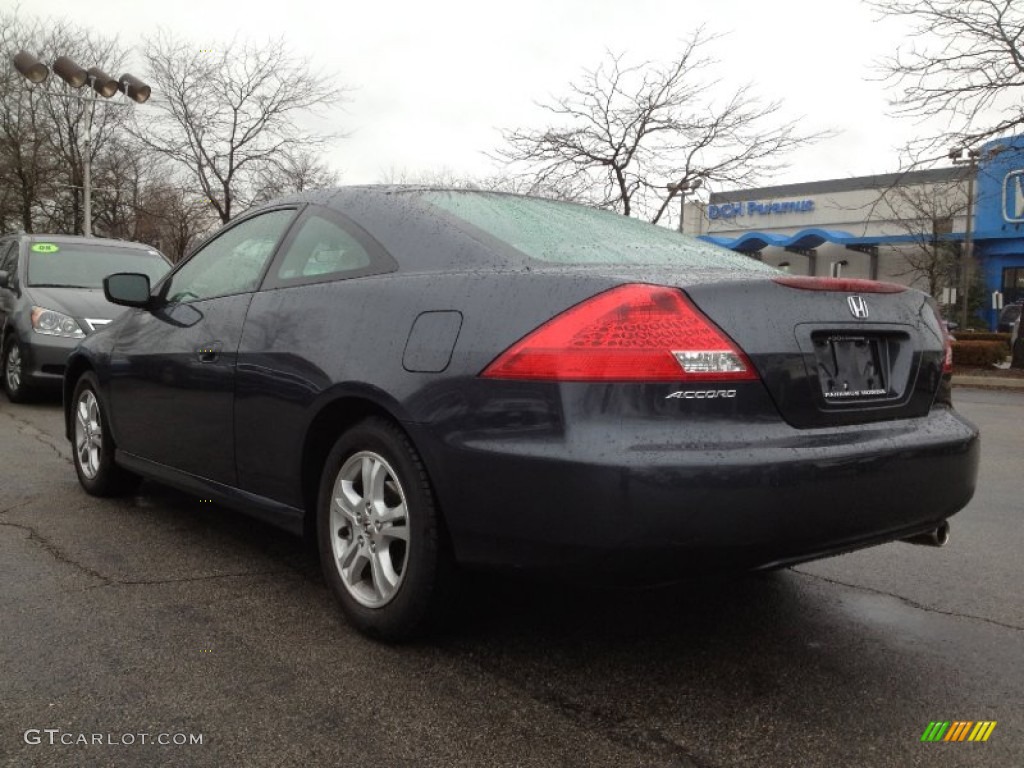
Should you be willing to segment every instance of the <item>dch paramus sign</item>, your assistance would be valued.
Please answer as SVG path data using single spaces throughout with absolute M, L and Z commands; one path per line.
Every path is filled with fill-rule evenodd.
M 815 208 L 814 200 L 810 199 L 805 200 L 783 201 L 750 201 L 735 203 L 712 204 L 707 207 L 707 214 L 709 219 L 732 219 L 737 217 L 793 213 L 806 213 L 813 212 Z

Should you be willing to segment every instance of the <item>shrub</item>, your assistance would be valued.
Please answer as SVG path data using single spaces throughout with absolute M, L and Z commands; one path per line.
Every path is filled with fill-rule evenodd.
M 953 342 L 953 359 L 954 365 L 982 367 L 989 367 L 1004 360 L 1008 352 L 1008 345 L 1001 341 L 984 341 L 966 340 L 962 341 L 958 339 Z
M 953 334 L 958 341 L 968 341 L 972 342 L 981 341 L 998 341 L 1004 343 L 1008 351 L 1011 337 L 1009 333 L 976 332 L 968 331 L 955 331 Z

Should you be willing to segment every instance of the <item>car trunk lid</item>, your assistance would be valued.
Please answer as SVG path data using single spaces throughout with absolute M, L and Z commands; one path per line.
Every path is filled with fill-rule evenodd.
M 805 428 L 919 417 L 928 414 L 943 378 L 944 336 L 927 295 L 897 286 L 890 292 L 879 292 L 870 281 L 792 283 L 784 276 L 779 278 L 679 284 L 697 306 L 738 344 L 751 360 L 783 417 L 795 427 Z

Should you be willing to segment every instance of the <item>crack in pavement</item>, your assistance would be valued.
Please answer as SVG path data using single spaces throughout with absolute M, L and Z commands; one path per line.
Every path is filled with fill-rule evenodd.
M 0 510 L 0 515 L 2 515 L 20 508 L 37 500 L 34 497 L 32 498 L 25 499 L 12 505 Z
M 711 768 L 711 763 L 697 756 L 683 744 L 667 735 L 657 726 L 650 726 L 624 714 L 608 711 L 576 701 L 550 684 L 538 684 L 519 677 L 512 677 L 497 664 L 488 664 L 485 659 L 472 654 L 468 657 L 456 646 L 438 649 L 464 664 L 470 663 L 486 675 L 498 680 L 531 699 L 555 710 L 565 719 L 588 732 L 595 732 L 612 743 L 630 750 L 643 752 L 646 756 L 667 761 L 666 765 L 676 768 Z
M 698 759 L 691 751 L 677 741 L 666 735 L 657 727 L 646 726 L 627 716 L 601 712 L 598 708 L 585 706 L 554 690 L 538 692 L 520 688 L 536 700 L 552 706 L 566 718 L 587 730 L 597 730 L 611 742 L 635 751 L 642 751 L 652 756 L 670 760 L 669 765 L 679 768 L 710 768 L 710 764 Z
M 28 539 L 37 544 L 57 561 L 70 566 L 93 578 L 101 581 L 106 585 L 113 583 L 111 579 L 97 571 L 76 561 L 68 555 L 55 544 L 43 536 L 31 526 L 4 521 L 0 523 L 0 527 L 10 527 L 28 532 Z
M 5 410 L 0 410 L 0 415 L 5 416 L 15 422 L 18 432 L 25 435 L 50 448 L 60 459 L 73 464 L 73 459 L 62 451 L 62 445 L 56 444 L 49 439 L 51 436 L 40 430 L 28 421 L 13 414 Z
M 842 581 L 801 570 L 791 566 L 790 571 L 797 574 L 829 583 L 896 599 L 909 606 L 927 612 L 986 623 L 1005 628 L 1018 631 L 1024 631 L 1024 626 L 1017 625 L 982 616 L 941 609 L 921 603 L 901 595 L 872 587 Z
M 160 579 L 148 580 L 134 580 L 112 579 L 109 585 L 99 585 L 103 586 L 143 586 L 194 582 L 243 577 L 278 575 L 297 575 L 291 570 L 270 570 L 268 571 L 251 571 L 235 573 L 215 574 L 200 576 Z
M 8 527 L 26 531 L 30 540 L 38 545 L 60 563 L 70 566 L 94 579 L 99 580 L 102 584 L 91 586 L 86 589 L 104 588 L 114 586 L 144 586 L 192 582 L 231 578 L 274 575 L 295 575 L 291 570 L 250 571 L 246 572 L 147 580 L 136 580 L 118 579 L 104 574 L 75 560 L 51 541 L 30 526 L 11 522 L 0 522 L 0 527 Z

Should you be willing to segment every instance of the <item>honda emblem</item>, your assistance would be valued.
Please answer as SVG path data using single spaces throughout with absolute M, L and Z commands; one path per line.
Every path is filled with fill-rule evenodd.
M 869 314 L 867 305 L 865 299 L 861 296 L 858 295 L 854 296 L 848 296 L 847 302 L 852 315 L 858 319 L 866 319 Z

